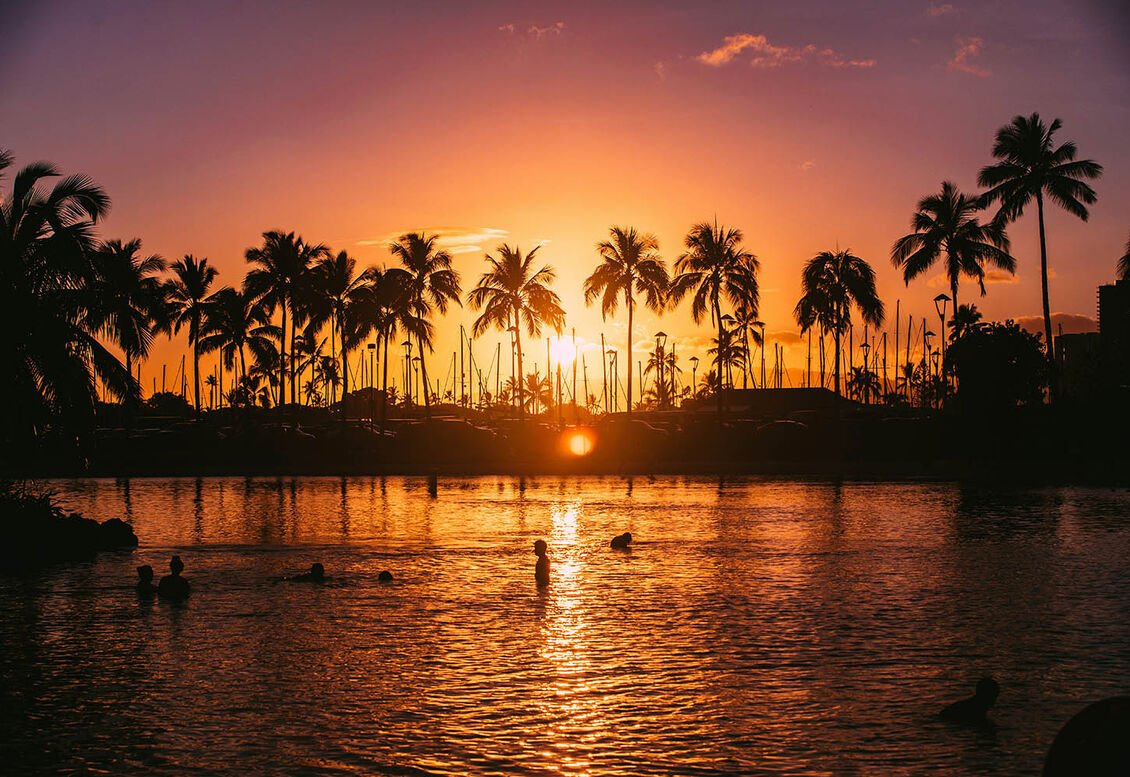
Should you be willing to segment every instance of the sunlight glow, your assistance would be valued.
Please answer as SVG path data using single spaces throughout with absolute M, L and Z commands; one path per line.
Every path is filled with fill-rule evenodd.
M 578 457 L 586 456 L 591 453 L 595 445 L 595 436 L 592 430 L 587 428 L 578 427 L 569 429 L 565 432 L 563 438 L 564 448 L 571 454 Z
M 555 337 L 550 339 L 550 349 L 553 366 L 559 364 L 564 368 L 572 365 L 576 358 L 576 349 L 572 337 Z

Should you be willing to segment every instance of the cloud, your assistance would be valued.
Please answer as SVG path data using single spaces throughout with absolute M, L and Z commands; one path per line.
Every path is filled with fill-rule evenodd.
M 701 53 L 694 58 L 700 63 L 714 67 L 721 67 L 731 62 L 740 55 L 749 56 L 749 64 L 753 67 L 767 69 L 779 68 L 785 65 L 812 62 L 824 66 L 836 68 L 854 67 L 859 68 L 871 68 L 877 63 L 875 59 L 849 59 L 830 48 L 821 49 L 813 44 L 797 47 L 772 44 L 766 36 L 742 33 L 725 37 L 722 45 L 712 50 Z
M 935 18 L 949 14 L 955 14 L 959 11 L 956 7 L 948 3 L 938 4 L 931 2 L 928 6 L 926 12 L 928 16 Z
M 786 346 L 807 343 L 807 335 L 802 336 L 799 332 L 791 330 L 783 330 L 779 331 L 766 331 L 765 338 L 770 348 L 774 344 L 781 344 Z
M 1021 281 L 1021 276 L 996 269 L 992 269 L 985 272 L 984 282 L 986 285 L 997 284 L 1013 284 Z M 942 272 L 929 278 L 926 285 L 930 288 L 949 290 L 950 286 L 947 276 Z M 976 279 L 961 275 L 962 288 L 968 287 L 976 289 Z
M 501 32 L 512 35 L 519 34 L 536 39 L 540 39 L 548 35 L 559 35 L 565 28 L 565 24 L 562 20 L 546 26 L 530 25 L 524 28 L 514 23 L 510 23 L 499 25 L 497 29 Z
M 1098 331 L 1097 321 L 1089 316 L 1078 314 L 1056 312 L 1051 315 L 1053 336 L 1058 336 L 1061 326 L 1064 334 L 1068 334 Z M 1013 320 L 1024 329 L 1030 332 L 1043 334 L 1044 330 L 1044 323 L 1042 315 L 1020 316 Z
M 660 80 L 666 80 L 666 70 L 664 62 L 660 61 L 655 63 L 654 68 L 655 72 L 657 76 Z
M 999 284 L 997 283 L 1010 284 L 1017 283 L 1020 279 L 1018 275 L 1002 270 L 989 270 L 985 275 L 984 283 L 989 284 Z
M 358 246 L 386 246 L 407 232 L 413 232 L 437 235 L 437 245 L 454 255 L 477 252 L 484 250 L 483 244 L 503 239 L 509 234 L 508 230 L 492 228 L 443 227 L 426 227 L 422 228 L 412 228 L 389 233 L 378 237 L 355 241 Z
M 955 40 L 957 47 L 952 57 L 947 64 L 947 68 L 952 71 L 965 73 L 985 78 L 991 74 L 990 70 L 979 65 L 975 60 L 980 56 L 984 49 L 984 42 L 982 38 L 976 37 L 960 37 Z
M 807 172 L 814 168 L 816 163 L 814 159 L 808 159 L 799 165 L 798 168 L 801 172 Z

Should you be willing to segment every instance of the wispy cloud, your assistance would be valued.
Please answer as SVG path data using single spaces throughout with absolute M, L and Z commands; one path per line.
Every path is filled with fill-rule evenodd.
M 566 26 L 562 20 L 545 26 L 534 25 L 533 24 L 526 26 L 510 23 L 499 25 L 497 29 L 502 32 L 512 35 L 522 35 L 536 39 L 540 39 L 548 35 L 560 35 Z
M 1053 336 L 1058 336 L 1061 325 L 1064 334 L 1069 334 L 1089 332 L 1094 332 L 1098 330 L 1097 321 L 1089 316 L 1078 314 L 1055 312 L 1051 316 Z M 1015 318 L 1016 323 L 1026 330 L 1035 333 L 1044 333 L 1044 323 L 1042 315 L 1032 315 Z
M 956 7 L 949 3 L 944 3 L 940 4 L 931 2 L 928 6 L 926 12 L 928 16 L 935 18 L 949 14 L 955 14 L 959 11 Z
M 990 269 L 985 272 L 984 281 L 985 285 L 1002 284 L 1013 284 L 1018 283 L 1022 280 L 1019 275 L 996 269 Z M 948 277 L 943 273 L 938 273 L 927 280 L 927 287 L 934 289 L 940 289 L 948 291 L 950 287 Z M 961 275 L 962 288 L 969 284 L 974 289 L 976 285 L 976 280 Z
M 666 67 L 664 62 L 660 61 L 655 63 L 654 68 L 655 73 L 660 80 L 666 80 Z
M 797 168 L 802 172 L 808 172 L 816 166 L 816 163 L 814 159 L 808 159 L 801 163 Z
M 493 228 L 457 227 L 437 227 L 410 228 L 390 233 L 374 238 L 369 238 L 356 241 L 358 246 L 386 246 L 407 232 L 415 232 L 438 236 L 437 245 L 455 255 L 483 251 L 485 243 L 503 239 L 509 234 L 508 230 Z
M 959 37 L 955 41 L 957 47 L 953 55 L 947 64 L 947 68 L 952 71 L 965 73 L 985 78 L 991 74 L 990 70 L 980 65 L 977 61 L 985 47 L 983 39 L 979 37 Z
M 797 47 L 786 45 L 774 45 L 763 35 L 741 34 L 726 36 L 721 46 L 699 54 L 694 58 L 700 63 L 714 67 L 724 66 L 739 57 L 748 57 L 749 65 L 756 68 L 771 69 L 791 64 L 810 63 L 836 68 L 870 68 L 876 64 L 876 59 L 856 59 L 848 58 L 830 48 L 820 48 L 813 44 Z

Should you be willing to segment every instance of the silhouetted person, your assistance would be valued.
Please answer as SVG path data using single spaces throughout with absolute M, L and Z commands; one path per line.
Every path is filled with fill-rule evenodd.
M 1000 688 L 999 684 L 991 677 L 984 677 L 977 682 L 974 696 L 953 703 L 944 708 L 940 713 L 943 718 L 952 722 L 970 725 L 982 724 L 987 722 L 987 712 L 994 704 L 999 694 Z
M 170 562 L 171 574 L 164 576 L 160 581 L 157 591 L 159 597 L 171 601 L 183 601 L 190 595 L 190 585 L 181 575 L 184 565 L 179 556 L 173 556 Z
M 538 586 L 543 587 L 549 585 L 550 565 L 548 557 L 547 544 L 542 540 L 537 540 L 534 544 L 534 551 L 538 558 L 535 567 L 535 578 Z
M 1089 705 L 1070 719 L 1057 734 L 1048 752 L 1042 773 L 1044 777 L 1123 777 L 1130 774 L 1130 696 L 1109 698 Z
M 144 598 L 151 598 L 157 594 L 158 588 L 153 582 L 154 574 L 153 568 L 149 565 L 143 565 L 136 568 L 139 580 L 136 585 L 136 591 L 138 596 Z
M 630 532 L 626 532 L 613 538 L 610 543 L 611 548 L 616 549 L 628 549 L 629 546 L 632 540 L 632 536 Z
M 320 563 L 314 562 L 309 571 L 292 577 L 287 579 L 294 582 L 309 582 L 320 583 L 326 580 L 324 566 Z
M 387 570 L 385 570 L 379 573 L 378 580 L 380 582 L 390 582 L 394 579 L 392 573 Z

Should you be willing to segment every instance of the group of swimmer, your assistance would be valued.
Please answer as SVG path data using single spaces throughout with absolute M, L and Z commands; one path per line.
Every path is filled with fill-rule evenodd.
M 534 552 L 538 559 L 535 565 L 535 579 L 538 587 L 545 587 L 549 585 L 550 577 L 550 564 L 548 556 L 548 547 L 546 541 L 538 539 L 534 544 Z M 626 532 L 613 538 L 610 542 L 611 549 L 627 550 L 632 540 L 631 532 Z
M 158 598 L 172 602 L 185 602 L 191 593 L 191 586 L 182 575 L 185 565 L 177 554 L 170 559 L 170 574 L 163 577 L 157 585 L 153 585 L 154 571 L 151 565 L 142 565 L 137 567 L 138 580 L 135 587 L 138 597 L 145 599 Z M 320 584 L 332 580 L 325 573 L 324 564 L 315 561 L 307 572 L 282 578 L 286 582 L 296 582 Z M 378 580 L 383 583 L 391 582 L 394 578 L 391 572 L 384 570 L 379 573 Z

